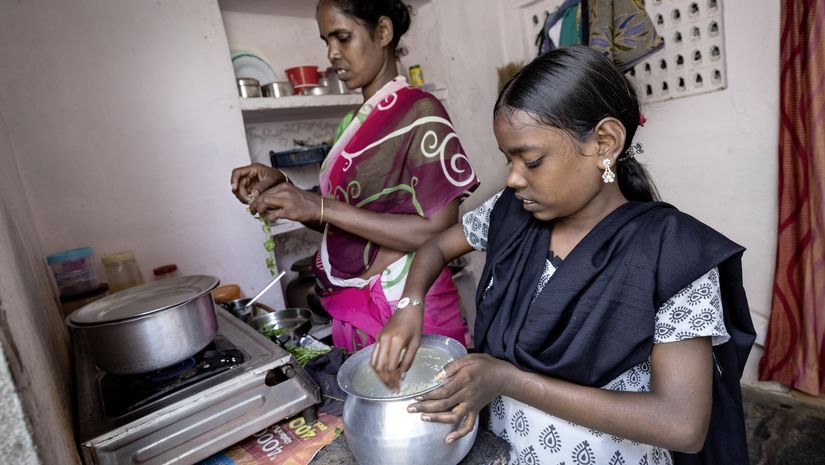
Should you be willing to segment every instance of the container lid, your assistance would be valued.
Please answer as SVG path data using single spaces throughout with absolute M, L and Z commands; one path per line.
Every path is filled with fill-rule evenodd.
M 219 286 L 213 290 L 213 298 L 217 303 L 221 303 L 241 298 L 241 290 L 239 285 L 235 284 L 226 284 L 228 285 Z
M 123 251 L 110 254 L 103 255 L 101 260 L 103 264 L 112 264 L 117 263 L 128 260 L 134 260 L 135 258 L 133 251 Z
M 66 295 L 60 294 L 60 302 L 64 303 L 87 299 L 98 295 L 103 294 L 109 291 L 109 287 L 107 283 L 101 283 L 100 285 L 90 290 L 79 293 Z
M 90 247 L 82 247 L 80 248 L 70 249 L 52 254 L 47 256 L 47 261 L 49 265 L 63 262 L 75 260 L 92 255 L 94 250 Z
M 245 77 L 241 78 L 237 78 L 237 84 L 240 86 L 258 86 L 260 85 L 260 81 L 256 79 L 252 78 Z
M 215 288 L 219 283 L 219 279 L 213 276 L 199 275 L 194 275 L 154 281 L 150 283 L 134 287 L 106 296 L 87 305 L 75 311 L 68 317 L 67 322 L 80 326 L 92 326 L 118 322 L 144 316 L 183 304 Z
M 159 276 L 164 274 L 173 273 L 178 271 L 177 264 L 170 264 L 162 266 L 153 269 L 153 276 Z

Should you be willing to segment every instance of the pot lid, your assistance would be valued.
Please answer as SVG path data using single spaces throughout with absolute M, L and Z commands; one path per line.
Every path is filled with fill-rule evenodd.
M 183 304 L 215 288 L 219 283 L 219 279 L 213 276 L 199 275 L 193 275 L 155 281 L 142 285 L 126 289 L 99 299 L 75 311 L 68 317 L 68 321 L 73 324 L 85 326 L 98 325 L 117 322 L 132 319 L 150 314 Z

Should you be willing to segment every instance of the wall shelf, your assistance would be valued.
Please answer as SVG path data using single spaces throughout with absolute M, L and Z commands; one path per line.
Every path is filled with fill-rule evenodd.
M 360 93 L 352 93 L 354 94 L 310 96 L 296 95 L 276 98 L 268 97 L 240 98 L 240 106 L 245 124 L 266 121 L 281 121 L 340 117 L 348 111 L 356 108 L 364 101 Z M 447 89 L 437 89 L 430 92 L 443 102 L 447 99 Z

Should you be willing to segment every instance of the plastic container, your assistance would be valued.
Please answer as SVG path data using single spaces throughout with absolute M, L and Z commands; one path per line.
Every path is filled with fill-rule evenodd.
M 299 95 L 304 93 L 305 88 L 317 86 L 319 78 L 318 67 L 314 66 L 299 66 L 284 70 L 287 76 L 294 89 L 295 93 Z
M 298 166 L 321 163 L 325 158 L 332 146 L 328 144 L 321 144 L 321 145 L 306 147 L 301 147 L 290 150 L 278 152 L 270 151 L 270 159 L 272 166 L 277 168 Z
M 153 270 L 154 279 L 157 280 L 177 277 L 180 276 L 177 265 L 175 264 L 169 264 L 158 267 Z
M 92 290 L 98 287 L 98 282 L 92 261 L 93 249 L 89 247 L 82 247 L 58 252 L 47 256 L 47 262 L 51 269 L 53 274 L 61 296 L 67 296 L 84 293 Z
M 212 292 L 213 300 L 218 304 L 222 304 L 230 301 L 240 299 L 242 295 L 240 287 L 236 284 L 228 284 L 215 288 Z
M 116 253 L 104 255 L 102 259 L 108 283 L 112 293 L 125 289 L 143 284 L 144 282 L 140 269 L 132 251 L 124 251 Z
M 409 83 L 412 86 L 416 87 L 420 87 L 424 85 L 423 73 L 420 65 L 414 65 L 409 68 L 409 74 L 410 78 Z

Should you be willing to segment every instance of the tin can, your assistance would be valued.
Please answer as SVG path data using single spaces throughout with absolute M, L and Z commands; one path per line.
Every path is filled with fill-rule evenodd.
M 424 85 L 424 81 L 422 71 L 420 65 L 414 65 L 409 68 L 410 82 L 411 86 L 419 87 Z

